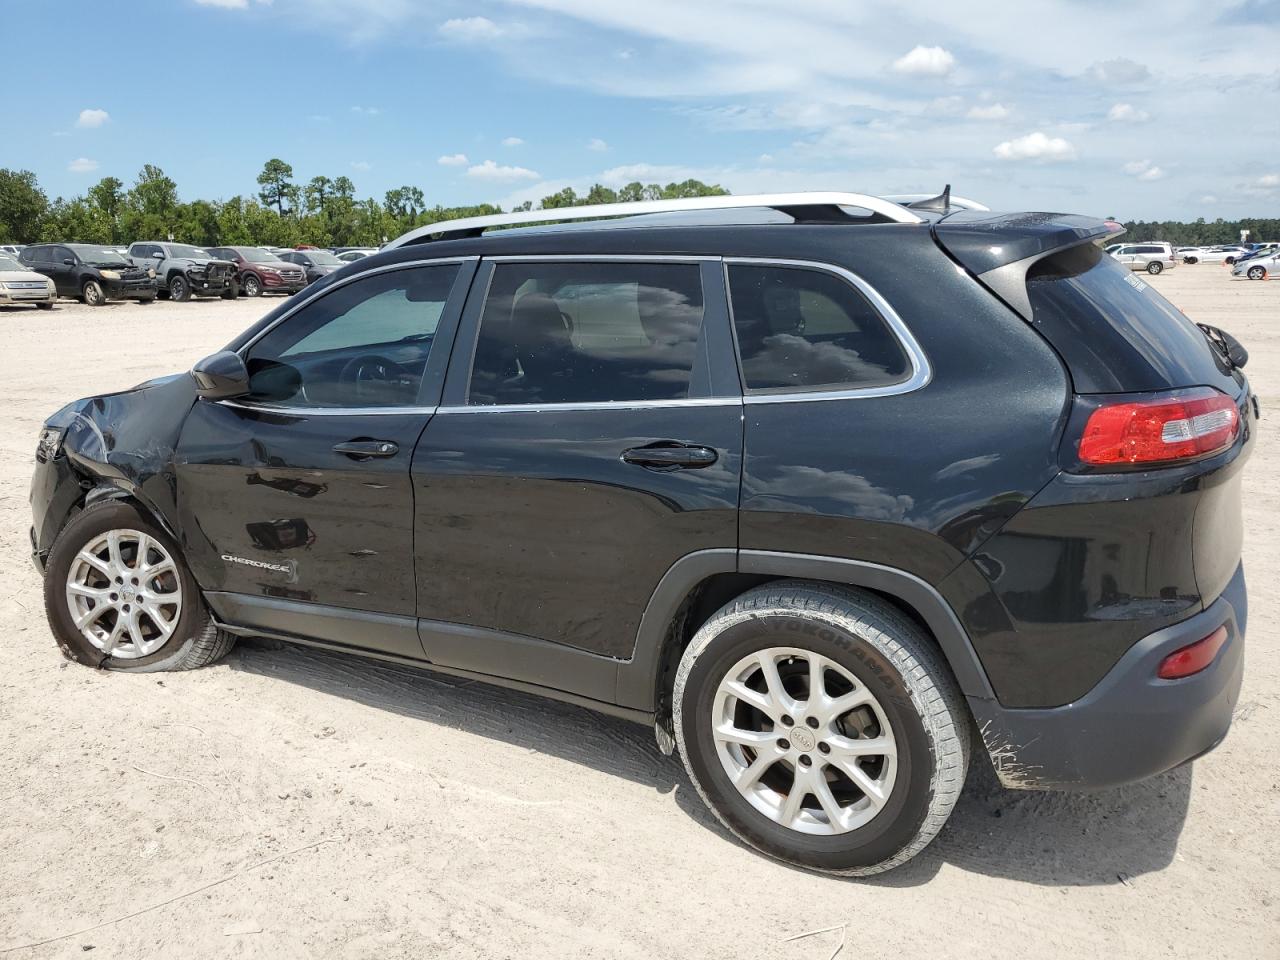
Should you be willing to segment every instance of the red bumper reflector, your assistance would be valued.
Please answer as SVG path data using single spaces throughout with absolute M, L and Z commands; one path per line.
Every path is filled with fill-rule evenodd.
M 1229 636 L 1225 624 L 1205 638 L 1182 648 L 1167 656 L 1160 664 L 1157 673 L 1161 679 L 1178 679 L 1190 676 L 1203 670 L 1211 664 Z

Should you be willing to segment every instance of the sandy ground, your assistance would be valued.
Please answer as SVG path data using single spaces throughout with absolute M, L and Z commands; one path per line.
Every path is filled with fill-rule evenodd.
M 1280 439 L 1273 426 L 1280 401 L 1280 283 L 1230 282 L 1222 268 L 1183 267 L 1153 282 L 1193 317 L 1233 330 L 1251 349 L 1250 375 L 1263 403 L 1263 432 L 1246 477 L 1246 553 L 1253 592 L 1246 681 L 1233 731 L 1221 748 L 1198 763 L 1136 786 L 1094 795 L 1021 794 L 1000 790 L 980 762 L 946 831 L 912 864 L 871 882 L 827 879 L 779 866 L 734 843 L 703 808 L 676 760 L 659 756 L 648 730 L 516 693 L 298 648 L 242 644 L 224 663 L 195 673 L 133 676 L 97 672 L 63 662 L 45 627 L 38 577 L 29 563 L 27 488 L 39 422 L 66 401 L 183 368 L 225 342 L 275 301 L 59 307 L 54 313 L 0 309 L 0 628 L 0 954 L 23 957 L 293 957 L 547 957 L 827 959 L 844 936 L 842 957 L 1280 957 L 1280 656 L 1280 596 L 1274 587 L 1280 562 Z M 846 928 L 789 941 L 795 935 L 837 925 Z

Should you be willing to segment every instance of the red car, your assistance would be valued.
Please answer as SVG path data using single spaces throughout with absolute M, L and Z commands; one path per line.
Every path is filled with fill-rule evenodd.
M 307 283 L 304 271 L 295 264 L 288 263 L 262 248 L 254 247 L 235 246 L 208 248 L 211 254 L 221 259 L 229 260 L 236 264 L 237 274 L 236 281 L 238 289 L 232 296 L 242 293 L 250 297 L 256 297 L 265 292 L 282 292 L 290 295 L 304 288 Z

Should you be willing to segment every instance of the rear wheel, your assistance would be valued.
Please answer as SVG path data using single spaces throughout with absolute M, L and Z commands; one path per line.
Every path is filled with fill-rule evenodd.
M 253 298 L 259 297 L 262 292 L 261 282 L 257 276 L 252 274 L 247 274 L 244 279 L 242 286 L 244 294 L 248 297 Z
M 1184 264 L 1194 264 L 1198 263 L 1198 258 L 1194 256 L 1188 256 L 1184 258 Z
M 217 629 L 204 605 L 196 584 L 171 537 L 131 505 L 121 501 L 106 501 L 90 507 L 70 521 L 55 541 L 46 566 L 44 589 L 46 613 L 60 649 L 67 658 L 81 664 L 119 670 L 150 671 L 191 669 L 213 662 L 230 650 L 235 637 Z
M 191 295 L 191 290 L 189 285 L 185 278 L 180 275 L 174 275 L 169 281 L 167 285 L 170 299 L 177 302 L 184 302 L 190 299 Z
M 96 280 L 87 280 L 82 287 L 82 299 L 86 305 L 96 307 L 106 304 L 106 298 L 101 286 Z
M 47 303 L 41 303 L 37 304 L 37 307 L 42 310 L 52 310 L 54 305 L 51 301 Z
M 1262 280 L 1266 275 L 1266 269 L 1259 265 L 1248 268 L 1247 277 L 1252 280 Z
M 1158 261 L 1149 262 L 1146 267 L 1147 272 L 1151 275 L 1157 275 L 1161 273 L 1163 269 L 1163 264 Z
M 898 867 L 924 848 L 942 827 L 959 797 L 968 765 L 969 723 L 959 690 L 933 642 L 896 608 L 874 596 L 836 586 L 785 581 L 754 589 L 723 608 L 701 628 L 682 657 L 673 692 L 675 731 L 686 769 L 703 800 L 735 835 L 764 854 L 807 868 L 840 875 L 870 875 Z

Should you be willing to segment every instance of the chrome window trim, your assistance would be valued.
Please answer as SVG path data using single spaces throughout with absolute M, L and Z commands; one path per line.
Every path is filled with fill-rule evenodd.
M 316 416 L 358 416 L 413 415 L 431 416 L 435 414 L 438 408 L 433 406 L 373 407 L 289 407 L 249 403 L 236 399 L 221 399 L 213 402 L 226 406 L 261 413 L 289 416 L 305 417 Z
M 823 262 L 774 258 L 724 257 L 725 285 L 728 298 L 735 353 L 740 372 L 742 365 L 738 344 L 736 325 L 732 323 L 733 298 L 727 270 L 731 265 L 770 266 L 815 270 L 835 275 L 851 285 L 865 297 L 879 314 L 898 341 L 912 367 L 912 373 L 907 379 L 893 384 L 860 388 L 797 390 L 781 393 L 752 393 L 744 387 L 743 404 L 785 403 L 870 398 L 900 395 L 923 388 L 932 380 L 932 370 L 926 355 L 909 329 L 886 299 L 866 280 L 846 268 Z
M 435 411 L 441 415 L 488 413 L 541 412 L 564 412 L 610 410 L 655 409 L 679 407 L 741 406 L 743 398 L 739 396 L 723 397 L 683 398 L 651 400 L 512 404 L 476 405 L 457 405 L 441 406 Z
M 525 255 L 511 254 L 509 255 L 485 255 L 482 260 L 489 262 L 598 262 L 606 263 L 623 262 L 697 263 L 722 261 L 722 256 L 711 254 L 693 255 L 643 254 L 531 254 Z
M 265 336 L 305 307 L 344 286 L 361 279 L 378 274 L 413 267 L 450 264 L 460 264 L 470 261 L 478 261 L 480 256 L 454 256 L 448 257 L 416 259 L 383 265 L 355 273 L 336 282 L 317 295 L 308 297 L 293 305 L 284 313 L 236 351 L 243 359 L 249 349 Z

